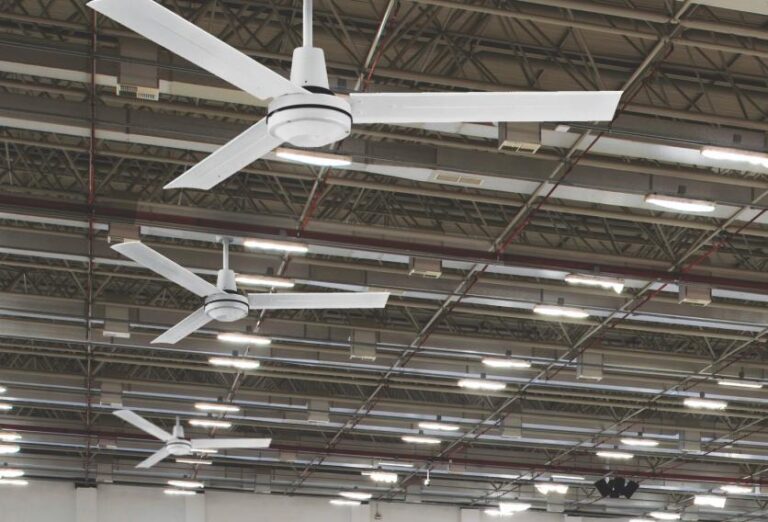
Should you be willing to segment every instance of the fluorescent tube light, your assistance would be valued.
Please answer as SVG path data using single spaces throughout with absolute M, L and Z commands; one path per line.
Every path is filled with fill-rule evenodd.
M 646 203 L 667 209 L 681 212 L 704 213 L 713 212 L 717 206 L 713 202 L 676 196 L 670 196 L 658 194 L 648 194 L 644 197 Z
M 217 454 L 219 450 L 215 449 L 192 449 L 193 453 L 206 454 Z
M 23 439 L 21 435 L 15 432 L 7 431 L 0 431 L 0 441 L 5 442 L 12 442 Z
M 418 427 L 425 430 L 446 431 L 451 431 L 449 432 L 458 431 L 461 427 L 457 425 L 438 422 L 427 421 L 423 421 L 418 423 Z
M 28 481 L 23 479 L 8 479 L 2 478 L 4 479 L 0 479 L 0 485 L 22 486 L 26 486 L 28 485 Z
M 398 480 L 398 475 L 392 472 L 378 471 L 372 471 L 370 472 L 363 472 L 362 475 L 367 476 L 375 482 L 388 483 L 396 483 Z
M 498 508 L 501 513 L 516 513 L 526 511 L 531 508 L 531 504 L 527 503 L 519 502 L 500 502 Z
M 498 391 L 506 389 L 506 384 L 502 382 L 485 380 L 486 379 L 462 379 L 457 382 L 459 387 L 475 390 Z
M 13 405 L 8 403 L 0 403 L 0 411 L 9 411 L 13 409 Z
M 215 419 L 209 419 L 190 419 L 188 422 L 191 426 L 209 428 L 218 428 L 227 429 L 232 427 L 232 423 L 228 421 L 221 420 Z
M 14 454 L 19 452 L 20 450 L 20 446 L 15 444 L 0 444 L 0 454 Z
M 581 319 L 589 317 L 589 313 L 578 308 L 555 305 L 549 305 L 539 304 L 533 307 L 533 312 L 542 315 L 554 317 L 561 317 L 577 319 Z
M 342 499 L 330 499 L 329 503 L 336 506 L 358 506 L 362 503 L 361 502 L 356 500 Z
M 309 249 L 307 245 L 299 243 L 273 241 L 257 239 L 248 239 L 243 243 L 246 248 L 265 250 L 276 251 L 290 253 L 297 253 L 302 254 L 307 253 Z
M 542 494 L 547 495 L 551 493 L 560 494 L 566 494 L 570 486 L 564 484 L 550 483 L 536 483 L 535 486 L 536 490 Z
M 624 290 L 624 280 L 617 278 L 600 276 L 588 274 L 582 274 L 573 273 L 566 275 L 565 282 L 570 284 L 586 286 L 593 286 L 605 289 L 609 289 L 619 294 Z
M 677 513 L 667 512 L 652 512 L 648 514 L 653 518 L 660 520 L 679 520 L 681 517 L 681 515 Z
M 274 288 L 292 288 L 295 286 L 295 282 L 290 279 L 253 275 L 248 275 L 238 274 L 235 279 L 236 283 L 248 286 L 264 286 Z
M 422 444 L 437 444 L 441 443 L 441 440 L 436 438 L 423 436 L 407 435 L 401 437 L 402 441 L 407 443 Z
M 372 498 L 372 494 L 370 493 L 355 491 L 343 491 L 338 494 L 343 497 L 348 499 L 362 501 L 369 500 Z
M 23 476 L 26 474 L 23 470 L 12 468 L 0 468 L 0 479 L 9 479 L 18 478 Z
M 624 452 L 616 451 L 599 451 L 595 454 L 601 458 L 621 460 L 628 460 L 634 458 L 634 454 Z
M 378 466 L 394 467 L 405 468 L 409 469 L 414 467 L 414 464 L 406 462 L 388 461 L 380 461 Z
M 555 480 L 563 480 L 578 481 L 582 481 L 586 480 L 584 476 L 566 475 L 554 474 L 550 477 Z
M 757 152 L 735 149 L 707 146 L 701 148 L 701 156 L 712 159 L 747 163 L 751 165 L 760 166 L 768 168 L 768 156 Z
M 271 340 L 265 337 L 231 332 L 229 333 L 222 333 L 217 335 L 217 339 L 221 341 L 239 344 L 251 344 L 263 346 L 271 344 Z
M 625 445 L 639 447 L 655 447 L 659 445 L 658 441 L 652 439 L 642 438 L 622 438 L 621 443 Z
M 186 490 L 167 488 L 168 489 L 164 489 L 164 494 L 168 495 L 177 496 L 191 496 L 196 495 L 196 492 L 191 490 Z
M 751 487 L 739 485 L 722 485 L 719 489 L 727 493 L 732 494 L 748 494 L 753 493 L 754 489 Z
M 489 516 L 496 517 L 502 517 L 511 516 L 515 513 L 506 513 L 502 512 L 497 508 L 489 508 L 484 510 L 484 513 Z
M 716 410 L 723 410 L 727 408 L 727 402 L 720 400 L 715 400 L 700 398 L 686 398 L 684 401 L 684 406 L 695 409 Z
M 338 167 L 349 166 L 352 162 L 352 158 L 348 156 L 322 152 L 295 149 L 279 148 L 275 150 L 275 155 L 282 159 L 316 166 L 331 167 Z
M 761 389 L 763 386 L 763 384 L 758 382 L 750 381 L 738 380 L 722 379 L 718 381 L 719 385 L 723 386 L 732 387 L 736 387 L 754 389 Z
M 486 357 L 482 359 L 482 363 L 488 367 L 504 369 L 526 369 L 531 367 L 531 363 L 527 361 L 504 358 L 490 357 Z
M 194 405 L 195 409 L 203 411 L 226 412 L 239 412 L 241 408 L 237 405 L 224 403 L 217 403 L 199 402 Z
M 694 505 L 711 507 L 719 509 L 724 509 L 726 502 L 726 497 L 722 496 L 714 495 L 695 495 L 694 500 Z
M 203 459 L 183 458 L 176 458 L 174 462 L 182 464 L 199 465 L 212 465 L 213 463 L 212 461 Z
M 198 481 L 180 480 L 168 480 L 167 483 L 170 486 L 177 488 L 190 489 L 194 489 L 203 488 L 204 484 Z
M 210 357 L 208 361 L 210 365 L 221 367 L 228 367 L 246 370 L 252 370 L 260 368 L 260 362 L 255 360 L 232 357 Z
M 7 388 L 4 386 L 0 386 L 0 394 L 3 394 L 7 392 Z

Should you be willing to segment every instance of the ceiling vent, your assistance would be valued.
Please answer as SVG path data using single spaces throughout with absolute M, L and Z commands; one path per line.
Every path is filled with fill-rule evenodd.
M 712 299 L 712 292 L 711 287 L 703 285 L 699 285 L 679 284 L 679 303 L 700 306 L 706 306 L 710 304 Z
M 499 150 L 507 150 L 524 153 L 533 154 L 537 152 L 541 146 L 541 123 L 500 122 L 498 127 L 499 133 L 499 137 L 498 146 Z
M 442 274 L 442 264 L 441 260 L 428 258 L 412 257 L 409 263 L 409 275 L 414 275 L 429 278 L 440 278 Z
M 448 184 L 478 187 L 482 185 L 484 180 L 480 177 L 443 171 L 433 173 L 432 180 Z
M 121 61 L 119 66 L 118 81 L 116 87 L 116 95 L 151 101 L 159 101 L 159 87 L 158 70 L 156 66 L 149 64 L 157 62 L 157 46 L 149 41 L 128 37 L 121 37 L 119 41 L 119 54 L 127 61 Z

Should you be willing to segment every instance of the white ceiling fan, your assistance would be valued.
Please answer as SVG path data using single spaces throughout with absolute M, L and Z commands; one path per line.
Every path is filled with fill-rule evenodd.
M 294 49 L 290 81 L 152 0 L 92 0 L 88 6 L 259 99 L 271 99 L 265 118 L 252 126 L 167 185 L 166 189 L 191 188 L 208 190 L 287 141 L 297 147 L 323 147 L 349 136 L 352 124 L 455 122 L 533 122 L 604 121 L 613 119 L 622 91 L 499 92 L 355 93 L 343 97 L 335 95 L 329 88 L 323 49 L 312 47 L 312 0 L 304 0 L 303 25 L 304 46 Z
M 161 335 L 153 340 L 152 344 L 160 343 L 173 344 L 186 337 L 211 321 L 232 322 L 245 318 L 252 309 L 348 309 L 385 308 L 390 294 L 386 292 L 328 292 L 306 293 L 253 293 L 245 295 L 238 293 L 235 281 L 235 273 L 229 267 L 228 241 L 223 239 L 223 267 L 218 272 L 217 285 L 212 284 L 141 242 L 136 240 L 126 240 L 111 247 L 111 248 L 146 268 L 196 294 L 204 299 L 204 305 Z
M 271 438 L 221 438 L 185 439 L 183 429 L 178 418 L 171 434 L 130 410 L 119 410 L 112 413 L 118 417 L 139 429 L 157 438 L 165 443 L 164 447 L 154 453 L 135 467 L 140 468 L 150 468 L 169 456 L 187 456 L 202 450 L 229 449 L 261 449 L 268 448 L 271 443 Z

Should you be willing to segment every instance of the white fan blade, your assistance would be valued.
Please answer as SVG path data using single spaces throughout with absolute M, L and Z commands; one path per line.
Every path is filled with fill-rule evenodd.
M 266 118 L 258 122 L 211 154 L 192 168 L 166 185 L 164 189 L 193 188 L 203 190 L 207 190 L 231 176 L 277 147 L 283 142 L 268 133 Z
M 349 96 L 354 124 L 377 123 L 485 122 L 552 122 L 585 121 L 609 121 L 613 118 L 623 91 L 564 91 L 560 92 L 482 92 L 448 93 L 354 93 Z
M 138 464 L 135 468 L 149 468 L 155 465 L 170 455 L 170 453 L 166 448 L 162 448 L 143 461 Z
M 267 99 L 290 93 L 307 93 L 303 89 L 197 26 L 151 0 L 93 0 L 86 5 L 161 46 L 217 76 L 231 84 L 260 99 Z
M 165 442 L 173 440 L 174 436 L 161 428 L 130 410 L 118 410 L 113 412 L 113 414 L 137 428 Z
M 125 241 L 114 245 L 111 248 L 139 264 L 194 293 L 201 297 L 205 297 L 220 292 L 217 287 L 139 241 Z
M 174 344 L 207 324 L 212 320 L 205 312 L 204 307 L 201 307 L 161 335 L 151 341 L 151 344 Z
M 271 438 L 218 438 L 214 439 L 191 439 L 190 441 L 193 450 L 212 449 L 226 449 L 230 448 L 253 449 L 259 449 L 268 448 L 271 443 Z
M 385 308 L 390 294 L 386 292 L 344 292 L 322 293 L 312 293 L 253 294 L 248 294 L 250 308 L 261 309 L 350 309 Z

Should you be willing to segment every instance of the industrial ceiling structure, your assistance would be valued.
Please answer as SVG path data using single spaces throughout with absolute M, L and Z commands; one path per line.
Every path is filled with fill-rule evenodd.
M 168 479 L 200 480 L 209 489 L 336 498 L 340 489 L 370 492 L 373 502 L 420 502 L 493 509 L 501 502 L 529 503 L 532 510 L 595 517 L 643 519 L 656 512 L 688 520 L 742 522 L 768 517 L 768 398 L 765 394 L 768 328 L 768 156 L 764 156 L 768 126 L 768 10 L 759 1 L 600 0 L 320 0 L 315 6 L 314 39 L 325 51 L 331 88 L 337 93 L 370 92 L 624 90 L 614 121 L 600 123 L 355 125 L 349 137 L 326 151 L 351 158 L 345 167 L 312 167 L 271 153 L 208 191 L 162 187 L 265 114 L 266 105 L 73 0 L 0 0 L 0 383 L 5 389 L 0 429 L 20 435 L 19 452 L 0 459 L 31 479 L 164 487 Z M 384 309 L 262 310 L 236 323 L 211 323 L 172 346 L 150 342 L 200 306 L 200 298 L 110 249 L 125 239 L 141 241 L 212 283 L 221 264 L 221 241 L 230 242 L 230 265 L 250 292 L 390 292 Z M 161 4 L 287 77 L 293 49 L 301 44 L 301 2 L 294 0 L 167 0 Z M 162 444 L 112 414 L 125 407 L 170 432 L 178 419 L 190 438 L 272 438 L 268 449 L 235 449 L 135 468 Z M 632 498 L 603 498 L 593 483 L 618 476 L 640 484 Z M 230 344 L 224 332 L 269 338 L 270 343 Z M 727 499 L 724 507 L 694 503 L 705 495 Z M 199 403 L 226 403 L 232 411 L 205 411 Z M 395 482 L 372 481 L 374 471 L 396 473 Z M 212 364 L 212 357 L 244 363 L 245 368 Z M 275 278 L 267 285 L 248 284 L 246 276 Z M 566 493 L 541 491 L 549 483 L 569 486 Z

